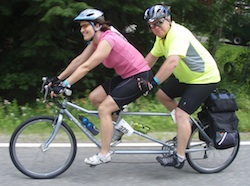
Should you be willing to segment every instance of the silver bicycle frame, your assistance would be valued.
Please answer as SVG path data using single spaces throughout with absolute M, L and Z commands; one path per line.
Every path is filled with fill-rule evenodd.
M 44 145 L 45 148 L 47 148 L 51 142 L 55 137 L 60 127 L 61 123 L 63 119 L 63 115 L 65 115 L 78 126 L 85 135 L 99 148 L 101 148 L 101 144 L 99 140 L 84 126 L 67 110 L 67 107 L 70 107 L 84 113 L 98 117 L 98 111 L 96 110 L 88 110 L 68 101 L 67 99 L 64 99 L 60 112 L 58 116 L 57 122 L 55 126 L 54 130 L 51 136 Z M 134 131 L 133 133 L 156 143 L 163 145 L 167 150 L 162 149 L 158 150 L 148 150 L 144 149 L 140 150 L 130 149 L 126 150 L 120 149 L 115 149 L 119 147 L 111 148 L 110 151 L 115 154 L 156 154 L 173 153 L 174 150 L 171 151 L 171 146 L 167 143 L 159 140 L 150 136 L 137 131 Z M 118 115 L 117 123 L 121 120 L 122 116 L 127 115 L 148 116 L 171 116 L 171 114 L 170 113 L 148 112 L 134 112 L 120 111 Z M 207 135 L 204 131 L 199 125 L 192 117 L 191 119 L 192 123 L 196 125 L 198 127 L 200 131 L 203 131 L 204 135 Z M 196 149 L 186 149 L 186 153 L 197 151 Z M 202 151 L 206 150 L 207 149 L 202 149 Z M 114 125 L 116 125 L 116 122 L 114 122 Z M 209 139 L 208 135 L 207 138 Z

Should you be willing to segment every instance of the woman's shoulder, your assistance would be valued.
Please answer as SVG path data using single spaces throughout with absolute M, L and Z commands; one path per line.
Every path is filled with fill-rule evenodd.
M 123 37 L 122 37 L 118 34 L 115 32 L 111 30 L 106 30 L 108 31 L 103 32 L 101 38 L 102 41 L 103 39 L 113 43 L 117 43 L 121 44 L 123 43 L 127 43 L 127 40 Z
M 114 32 L 110 30 L 105 30 L 107 31 L 104 31 L 102 35 L 104 36 L 102 37 L 109 36 L 113 36 L 115 33 Z

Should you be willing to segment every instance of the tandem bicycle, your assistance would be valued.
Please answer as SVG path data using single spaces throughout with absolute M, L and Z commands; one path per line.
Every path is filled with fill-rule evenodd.
M 100 140 L 88 130 L 70 110 L 73 109 L 82 114 L 94 116 L 98 118 L 98 111 L 86 109 L 70 101 L 72 90 L 67 89 L 61 99 L 57 97 L 52 98 L 54 104 L 58 113 L 54 116 L 38 116 L 32 117 L 23 122 L 16 128 L 11 137 L 10 142 L 9 151 L 11 159 L 16 168 L 25 175 L 32 178 L 41 179 L 47 179 L 56 177 L 66 171 L 71 165 L 75 158 L 77 150 L 77 141 L 74 132 L 65 121 L 66 117 L 75 124 L 90 141 L 100 148 L 101 144 Z M 186 157 L 187 161 L 193 169 L 200 173 L 217 173 L 228 167 L 234 160 L 239 150 L 240 144 L 240 137 L 237 138 L 237 143 L 234 147 L 226 149 L 216 149 L 212 140 L 206 132 L 207 124 L 203 124 L 197 119 L 190 117 L 190 122 L 192 125 L 192 132 L 186 150 Z M 148 140 L 159 145 L 158 149 L 148 147 L 144 147 L 139 149 L 132 148 L 128 149 L 124 149 L 117 145 L 110 148 L 111 153 L 116 154 L 147 154 L 161 154 L 165 157 L 175 153 L 177 142 L 176 137 L 167 141 L 163 141 L 144 133 L 134 129 L 132 134 Z M 117 113 L 118 116 L 117 121 L 112 123 L 116 126 L 125 116 L 156 116 L 171 117 L 171 113 L 145 112 L 132 112 L 121 110 Z M 44 101 L 49 94 L 50 88 L 46 83 L 48 78 L 43 78 L 43 88 Z M 52 163 L 50 158 L 59 156 Z M 201 134 L 205 140 L 199 139 Z

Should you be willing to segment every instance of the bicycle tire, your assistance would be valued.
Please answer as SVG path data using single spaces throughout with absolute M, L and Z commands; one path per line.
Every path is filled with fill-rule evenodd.
M 49 138 L 53 130 L 54 122 L 55 118 L 48 116 L 39 116 L 37 117 L 33 117 L 21 123 L 16 129 L 13 133 L 10 140 L 9 151 L 11 159 L 16 168 L 21 172 L 27 176 L 38 179 L 46 179 L 53 178 L 61 174 L 67 170 L 73 162 L 75 158 L 77 149 L 77 145 L 75 136 L 73 132 L 70 128 L 66 123 L 62 122 L 58 133 L 53 141 L 46 150 L 41 149 L 41 145 Z
M 207 173 L 205 174 L 217 173 L 223 170 L 229 166 L 234 160 L 239 150 L 240 144 L 240 137 L 238 133 L 238 140 L 235 147 L 234 145 L 234 147 L 222 150 L 223 149 L 216 149 L 213 145 L 199 139 L 199 131 L 197 127 L 192 133 L 192 134 L 188 143 L 188 145 L 187 149 L 192 150 L 194 151 L 185 154 L 188 162 L 193 169 L 200 173 Z M 205 148 L 208 150 L 203 150 Z

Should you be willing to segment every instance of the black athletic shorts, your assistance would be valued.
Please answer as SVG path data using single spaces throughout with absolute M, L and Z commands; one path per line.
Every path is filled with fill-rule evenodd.
M 173 76 L 171 76 L 167 81 L 167 82 L 162 84 L 161 89 L 172 99 L 179 97 L 181 97 L 181 98 L 178 104 L 178 107 L 186 112 L 190 115 L 195 112 L 208 97 L 213 90 L 216 89 L 218 83 L 204 84 L 189 84 L 181 83 Z
M 137 81 L 137 78 L 140 77 L 146 80 L 151 81 L 153 77 L 153 75 L 151 71 L 146 71 L 125 79 L 123 79 L 119 76 L 116 77 L 102 84 L 103 87 L 107 94 L 111 96 L 120 108 L 121 108 L 125 105 L 130 103 L 134 101 L 141 96 L 142 96 L 143 92 L 139 89 Z

